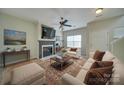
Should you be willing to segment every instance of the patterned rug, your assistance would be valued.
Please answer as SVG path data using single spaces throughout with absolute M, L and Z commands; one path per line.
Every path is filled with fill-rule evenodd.
M 56 69 L 51 66 L 50 60 L 43 60 L 40 62 L 38 62 L 39 65 L 45 69 L 46 73 L 45 72 L 47 84 L 50 85 L 61 85 L 62 84 L 61 77 L 63 74 L 67 73 L 75 77 L 78 73 L 83 65 L 85 61 L 85 60 L 81 58 L 82 59 L 75 59 L 71 60 L 73 61 L 73 64 L 70 65 L 66 68 L 61 71 Z
M 4 70 L 8 71 L 7 72 L 12 70 L 13 69 L 18 67 L 21 66 L 31 63 L 37 63 L 38 64 L 45 69 L 46 83 L 46 84 L 51 85 L 62 85 L 61 76 L 66 73 L 67 73 L 75 77 L 78 73 L 83 65 L 84 65 L 85 61 L 85 59 L 81 58 L 79 59 L 72 59 L 74 60 L 71 59 L 70 61 L 73 61 L 73 64 L 70 65 L 66 68 L 61 71 L 56 69 L 51 66 L 51 64 L 50 59 L 44 60 L 37 59 L 28 61 L 26 62 L 22 62 L 15 64 L 10 65 L 5 68 Z

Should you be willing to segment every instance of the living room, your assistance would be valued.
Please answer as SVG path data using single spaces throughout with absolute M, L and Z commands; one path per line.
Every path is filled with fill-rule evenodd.
M 109 8 L 78 8 L 80 9 L 72 8 L 37 8 L 31 8 L 33 9 L 25 8 L 20 9 L 8 8 L 1 8 L 0 11 L 0 60 L 0 72 L 1 84 L 28 85 L 28 84 L 45 85 L 86 85 L 84 84 L 97 85 L 101 84 L 104 85 L 109 84 L 111 85 L 124 84 L 122 71 L 124 58 L 123 56 L 124 50 L 123 52 L 124 40 L 124 8 L 117 8 L 113 9 Z M 96 61 L 108 61 L 107 63 L 115 67 L 117 62 L 120 63 L 118 67 L 119 69 L 117 74 L 116 72 L 115 82 L 101 81 L 97 81 L 88 83 L 86 76 L 89 71 L 85 69 L 91 69 L 93 64 L 100 64 Z M 92 59 L 96 56 L 94 54 L 100 53 L 100 58 L 102 54 L 103 59 L 97 60 Z M 113 67 L 110 71 L 111 73 L 110 77 L 112 77 L 113 70 L 117 69 Z M 112 81 L 113 79 L 109 78 L 109 81 Z M 87 83 L 81 82 L 87 80 Z

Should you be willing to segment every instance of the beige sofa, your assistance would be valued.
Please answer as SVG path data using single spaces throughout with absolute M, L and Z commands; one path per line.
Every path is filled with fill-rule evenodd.
M 18 85 L 22 85 L 37 84 L 45 84 L 45 77 L 44 73 L 45 73 L 44 69 L 39 66 L 39 65 L 35 63 L 31 63 L 29 64 L 15 68 L 10 71 L 6 70 L 3 72 L 2 80 L 1 84 L 9 84 Z
M 124 74 L 123 72 L 124 64 L 120 62 L 117 58 L 108 51 L 107 50 L 102 60 L 105 61 L 112 61 L 114 62 L 113 66 L 114 64 L 113 73 L 110 81 L 105 84 L 110 84 L 111 81 L 111 84 L 115 85 L 120 84 L 118 85 L 123 84 L 124 84 Z M 91 54 L 90 52 L 90 57 L 86 62 L 82 68 L 79 72 L 76 77 L 74 77 L 67 73 L 62 76 L 62 78 L 63 84 L 72 85 L 85 85 L 84 81 L 86 74 L 89 70 L 91 66 L 95 61 L 96 60 L 92 59 L 92 58 L 94 54 L 94 52 L 92 52 Z
M 91 66 L 93 62 L 94 62 L 96 61 L 91 58 L 90 57 L 79 72 L 76 77 L 74 77 L 70 75 L 67 73 L 62 76 L 62 78 L 63 84 L 72 85 L 85 85 L 85 83 L 83 83 L 83 82 L 85 78 L 86 74 L 90 68 L 90 66 Z
M 68 56 L 75 57 L 73 58 L 78 58 L 80 55 L 80 50 L 78 49 L 77 48 L 76 52 L 72 51 L 69 50 L 72 48 L 66 48 L 67 53 L 66 51 L 65 56 L 67 55 Z

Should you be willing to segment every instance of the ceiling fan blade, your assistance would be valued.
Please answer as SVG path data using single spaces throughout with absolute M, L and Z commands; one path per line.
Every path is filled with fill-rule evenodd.
M 68 23 L 68 20 L 64 20 L 63 23 L 64 25 L 67 21 Z
M 72 27 L 72 25 L 70 25 L 64 24 L 64 26 Z

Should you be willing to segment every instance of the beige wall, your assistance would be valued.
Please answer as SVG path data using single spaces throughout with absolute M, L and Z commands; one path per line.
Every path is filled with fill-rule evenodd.
M 120 16 L 116 17 L 103 20 L 92 22 L 87 25 L 87 27 L 77 30 L 71 30 L 71 32 L 64 32 L 64 43 L 65 47 L 67 45 L 66 42 L 67 40 L 66 39 L 67 35 L 76 34 L 83 33 L 85 30 L 87 34 L 84 34 L 85 39 L 83 38 L 82 40 L 87 43 L 85 43 L 81 44 L 85 47 L 82 49 L 88 51 L 86 52 L 87 54 L 91 51 L 99 50 L 103 50 L 104 51 L 109 50 L 110 42 L 109 42 L 112 37 L 112 31 L 113 31 L 117 28 L 123 26 L 124 26 L 124 16 Z
M 111 49 L 112 47 L 111 41 L 113 41 L 113 30 L 114 32 L 117 28 L 124 27 L 124 16 L 121 16 L 113 18 L 100 21 L 89 23 L 87 28 L 89 33 L 89 53 L 90 51 L 101 50 L 105 51 L 107 50 L 111 51 L 119 60 L 123 62 L 124 60 L 124 56 L 123 58 L 124 52 L 124 39 L 122 39 L 119 41 L 113 44 L 113 49 Z
M 4 39 L 3 30 L 6 29 L 10 29 L 20 31 L 26 32 L 26 45 L 30 51 L 31 58 L 35 58 L 38 57 L 38 53 L 37 52 L 39 51 L 35 50 L 38 48 L 37 43 L 37 35 L 36 24 L 33 23 L 28 21 L 24 20 L 11 16 L 4 14 L 0 14 L 0 52 L 4 51 L 6 48 L 6 47 L 15 48 L 17 50 L 18 50 L 22 47 L 24 46 L 22 45 L 16 45 L 12 46 L 14 45 L 5 46 L 4 43 Z
M 121 38 L 117 40 L 116 39 L 113 43 L 112 41 L 112 51 L 115 56 L 117 56 L 117 57 L 120 61 L 124 63 L 124 37 L 122 38 Z
M 64 44 L 66 47 L 66 35 L 71 35 L 71 33 L 76 32 L 73 34 L 80 34 L 81 32 L 83 38 L 82 45 L 83 49 L 82 51 L 86 50 L 85 51 L 85 53 L 88 53 L 89 51 L 93 51 L 97 49 L 102 50 L 108 50 L 109 48 L 109 42 L 108 42 L 110 38 L 108 38 L 108 33 L 114 29 L 121 26 L 124 26 L 124 16 L 121 16 L 117 17 L 109 19 L 93 22 L 89 23 L 86 28 L 78 29 L 75 32 L 75 29 L 65 35 L 64 33 Z M 0 52 L 1 52 L 7 47 L 9 47 L 19 49 L 23 46 L 22 45 L 10 46 L 4 46 L 3 41 L 3 29 L 11 29 L 19 31 L 27 32 L 27 42 L 26 46 L 31 50 L 31 58 L 35 58 L 38 57 L 39 52 L 38 51 L 38 41 L 36 40 L 39 40 L 41 35 L 40 30 L 38 29 L 38 25 L 28 21 L 24 20 L 11 16 L 3 14 L 0 14 Z M 57 32 L 57 34 L 61 35 L 62 34 Z M 36 32 L 38 32 L 39 30 L 39 33 Z
M 101 50 L 109 50 L 109 39 L 108 35 L 110 31 L 114 31 L 112 30 L 118 27 L 123 26 L 124 26 L 124 16 L 121 16 L 113 18 L 100 21 L 93 22 L 89 23 L 87 28 L 89 32 L 89 51 L 93 51 L 98 49 Z
M 87 44 L 88 46 L 87 41 L 88 43 L 88 37 L 87 28 L 80 28 L 78 29 L 67 31 L 63 31 L 63 32 L 64 46 L 67 47 L 67 36 L 69 36 L 73 35 L 71 36 L 76 35 L 81 35 L 81 41 L 82 39 L 81 46 L 81 53 L 79 54 L 83 54 L 81 55 L 86 56 L 87 54 L 87 49 L 88 51 L 87 47 L 88 48 Z
M 91 51 L 100 50 L 106 51 L 104 50 L 109 50 L 109 39 L 111 39 L 111 36 L 108 35 L 110 31 L 111 32 L 116 28 L 122 26 L 124 26 L 124 16 L 118 16 L 120 17 L 116 17 L 112 18 L 99 21 L 92 22 L 87 25 L 87 27 L 75 30 L 68 31 L 66 32 L 65 30 L 64 34 L 63 39 L 64 37 L 64 45 L 67 46 L 66 41 L 67 41 L 66 39 L 67 35 L 78 34 L 80 34 L 81 33 L 83 37 L 86 37 L 82 39 L 82 41 L 83 45 L 82 43 L 82 47 L 84 47 L 83 50 L 87 49 L 85 50 L 89 52 Z M 84 32 L 85 30 L 87 34 L 82 33 Z M 87 42 L 85 43 L 84 44 L 83 42 Z

